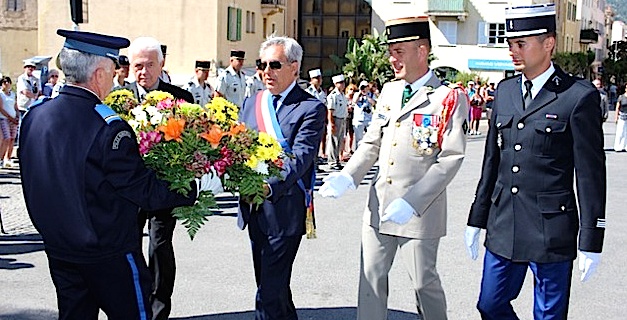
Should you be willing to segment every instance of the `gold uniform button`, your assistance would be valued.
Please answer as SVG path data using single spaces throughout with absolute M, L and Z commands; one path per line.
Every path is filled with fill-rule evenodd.
M 394 165 L 394 161 L 393 160 L 389 160 L 389 165 Z
M 396 122 L 395 125 L 396 127 L 400 127 L 401 123 L 400 122 Z
M 393 146 L 397 146 L 397 142 L 393 142 L 392 145 Z
M 519 124 L 518 122 L 517 128 L 522 130 L 525 126 L 525 124 L 521 122 Z
M 392 183 L 392 179 L 391 178 L 387 178 L 386 181 L 389 185 L 390 184 Z

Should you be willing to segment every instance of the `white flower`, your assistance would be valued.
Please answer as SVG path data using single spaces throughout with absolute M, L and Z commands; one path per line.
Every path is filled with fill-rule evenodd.
M 431 138 L 429 139 L 431 143 L 436 143 L 437 141 L 437 134 L 433 134 L 429 137 Z
M 137 130 L 138 126 L 139 128 L 140 123 L 135 120 L 131 119 L 128 122 L 128 123 L 132 128 L 133 130 Z
M 131 113 L 135 116 L 140 113 L 143 112 L 143 107 L 140 105 L 136 106 L 135 108 L 131 109 Z
M 146 123 L 147 121 L 147 113 L 143 110 L 135 114 L 135 120 L 141 123 Z
M 269 175 L 268 166 L 264 161 L 258 161 L 257 165 L 254 170 L 254 171 L 263 175 Z
M 420 145 L 421 148 L 423 149 L 427 149 L 429 146 L 430 145 L 426 142 L 422 142 Z
M 161 113 L 157 112 L 157 113 L 152 115 L 150 119 L 150 123 L 154 126 L 161 124 L 162 120 L 163 120 L 163 116 Z
M 159 110 L 154 106 L 147 106 L 145 109 L 146 112 L 152 117 L 156 115 L 157 114 L 159 114 Z

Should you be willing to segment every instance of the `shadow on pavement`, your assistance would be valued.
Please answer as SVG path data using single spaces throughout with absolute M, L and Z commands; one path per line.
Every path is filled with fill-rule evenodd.
M 356 307 L 338 307 L 334 308 L 314 308 L 296 309 L 300 320 L 331 320 L 354 319 L 356 318 Z M 246 312 L 238 312 L 218 314 L 183 317 L 179 317 L 169 318 L 172 320 L 248 320 L 254 318 L 254 311 L 248 311 Z M 402 311 L 390 310 L 388 313 L 388 320 L 417 320 L 417 314 Z
M 43 240 L 42 240 L 40 235 L 34 234 L 22 235 L 0 236 L 0 256 L 9 255 L 14 255 L 30 253 L 44 250 Z M 6 258 L 0 257 L 0 269 L 14 270 L 15 269 L 31 268 L 35 266 L 28 263 L 17 262 L 17 259 L 13 258 Z M 0 319 L 5 319 L 2 315 Z M 30 319 L 29 317 L 24 319 Z
M 0 319 L 5 320 L 44 320 L 48 319 L 50 320 L 58 318 L 57 312 L 49 310 L 20 310 L 18 311 L 12 311 L 9 313 L 4 312 L 0 312 Z

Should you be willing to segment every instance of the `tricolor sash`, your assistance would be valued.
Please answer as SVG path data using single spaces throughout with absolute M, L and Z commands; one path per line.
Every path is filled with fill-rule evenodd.
M 268 90 L 264 90 L 256 95 L 255 111 L 257 127 L 260 132 L 264 132 L 272 136 L 278 141 L 285 152 L 291 153 L 292 149 L 282 132 L 278 120 L 276 112 L 273 106 L 273 96 Z M 308 239 L 316 238 L 314 209 L 313 200 L 313 192 L 315 184 L 315 170 L 312 170 L 311 184 L 309 189 L 306 187 L 302 179 L 298 179 L 297 183 L 305 195 L 305 203 L 307 211 L 306 218 L 306 233 Z

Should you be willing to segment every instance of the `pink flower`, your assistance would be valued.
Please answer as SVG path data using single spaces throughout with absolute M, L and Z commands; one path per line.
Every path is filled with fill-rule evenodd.
M 225 172 L 228 166 L 228 164 L 222 159 L 214 162 L 213 166 L 218 174 L 218 176 L 222 176 Z
M 150 132 L 139 132 L 139 150 L 141 155 L 144 155 L 150 151 L 154 146 L 155 145 L 160 142 L 162 137 L 161 133 L 160 133 L 156 131 L 152 131 Z
M 174 101 L 171 99 L 168 98 L 158 102 L 156 106 L 157 109 L 160 110 L 168 109 L 172 109 L 174 105 Z

